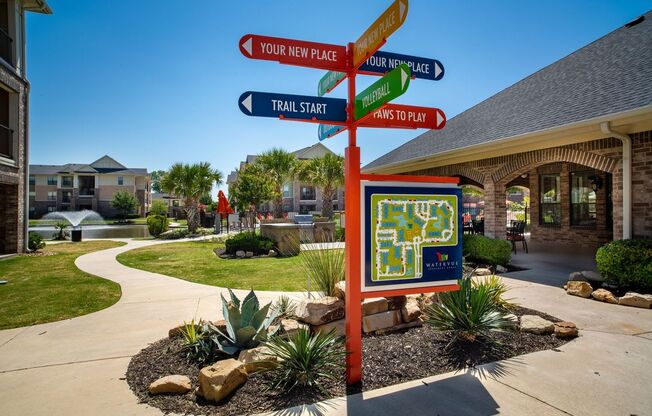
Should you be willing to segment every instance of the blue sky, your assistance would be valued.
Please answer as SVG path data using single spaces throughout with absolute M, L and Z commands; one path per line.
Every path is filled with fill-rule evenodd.
M 355 40 L 392 1 L 388 0 L 311 2 L 305 1 L 199 1 L 143 0 L 123 2 L 112 0 L 48 0 L 55 13 L 50 16 L 29 14 L 27 24 L 27 73 L 32 85 L 30 123 L 30 164 L 84 163 L 108 154 L 127 166 L 166 169 L 174 162 L 208 161 L 226 175 L 249 153 L 256 153 L 277 145 L 291 151 L 317 142 L 317 125 L 244 116 L 238 108 L 237 99 L 246 90 L 313 95 L 324 71 L 246 59 L 238 50 L 238 40 L 247 33 L 340 44 Z M 443 1 L 411 0 L 407 20 L 382 49 L 386 51 L 440 59 L 447 72 L 441 81 L 413 80 L 407 93 L 397 99 L 396 103 L 442 108 L 450 118 L 517 81 L 615 29 L 650 9 L 650 3 L 642 0 L 620 1 Z M 361 129 L 358 134 L 364 165 L 424 131 L 412 130 Z M 347 134 L 340 134 L 324 143 L 335 152 L 343 153 Z M 377 78 L 363 75 L 357 79 L 359 91 Z M 342 84 L 331 96 L 344 97 L 347 88 Z

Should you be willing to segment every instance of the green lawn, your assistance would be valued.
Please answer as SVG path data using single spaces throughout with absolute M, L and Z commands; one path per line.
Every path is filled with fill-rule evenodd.
M 91 242 L 55 244 L 46 246 L 42 251 L 56 253 L 49 256 L 20 256 L 0 261 L 0 279 L 9 281 L 0 287 L 0 329 L 5 329 L 71 318 L 103 309 L 117 302 L 121 295 L 120 286 L 116 283 L 80 271 L 74 264 L 75 259 L 85 253 L 119 246 L 125 243 L 109 241 L 91 241 Z
M 302 269 L 300 256 L 285 258 L 231 259 L 221 259 L 212 252 L 214 248 L 224 246 L 220 243 L 206 242 L 183 242 L 157 245 L 136 249 L 120 254 L 117 258 L 119 262 L 127 266 L 148 271 L 159 273 L 193 282 L 216 286 L 243 289 L 282 291 L 301 291 L 306 289 L 306 276 Z

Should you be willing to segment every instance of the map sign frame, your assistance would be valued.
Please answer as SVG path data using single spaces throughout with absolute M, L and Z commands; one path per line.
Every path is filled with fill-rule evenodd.
M 457 185 L 449 183 L 424 183 L 389 181 L 361 181 L 361 229 L 362 233 L 361 250 L 362 265 L 361 272 L 361 289 L 363 293 L 368 292 L 395 290 L 411 290 L 415 293 L 428 292 L 427 288 L 455 285 L 462 276 L 462 214 L 460 208 L 462 197 L 461 190 Z M 389 217 L 392 213 L 390 207 L 395 207 L 394 212 L 403 223 L 403 227 L 411 227 L 420 223 L 425 229 L 411 241 L 407 241 L 410 235 L 415 236 L 407 228 L 394 227 L 394 217 Z M 401 262 L 400 266 L 395 262 L 398 258 Z M 407 218 L 415 224 L 405 222 Z M 450 216 L 444 215 L 451 209 Z M 402 238 L 401 244 L 395 245 Z M 379 224 L 385 224 L 384 228 Z

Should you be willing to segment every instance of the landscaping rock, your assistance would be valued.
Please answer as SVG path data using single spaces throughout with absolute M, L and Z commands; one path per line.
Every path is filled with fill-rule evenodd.
M 554 329 L 554 324 L 547 320 L 536 315 L 522 315 L 520 321 L 520 328 L 522 332 L 532 333 L 537 334 L 549 334 L 553 333 Z
M 423 321 L 420 319 L 416 319 L 416 320 L 408 323 L 404 323 L 396 325 L 392 327 L 376 330 L 374 333 L 378 335 L 384 335 L 390 333 L 421 326 L 423 325 Z
M 517 316 L 513 314 L 507 314 L 506 317 L 510 324 L 505 327 L 508 329 L 513 330 L 517 330 L 519 327 L 519 320 Z
M 406 296 L 395 296 L 393 297 L 386 297 L 385 299 L 387 300 L 388 304 L 388 309 L 391 310 L 399 310 L 406 304 L 407 300 Z
M 497 265 L 496 267 L 496 271 L 500 273 L 505 273 L 509 270 L 508 269 L 500 265 Z
M 295 315 L 301 321 L 314 325 L 320 325 L 343 318 L 345 313 L 344 306 L 344 301 L 336 297 L 323 297 L 318 299 L 304 300 L 298 306 Z
M 237 360 L 245 364 L 245 371 L 249 374 L 262 370 L 274 368 L 277 361 L 277 358 L 268 347 L 261 347 L 254 348 L 241 351 Z
M 573 338 L 578 336 L 578 328 L 574 323 L 570 322 L 559 322 L 554 324 L 554 333 L 556 337 L 562 339 Z
M 599 301 L 615 304 L 619 303 L 618 299 L 613 293 L 608 290 L 600 288 L 601 289 L 597 289 L 591 293 L 591 296 L 595 299 Z
M 593 290 L 592 286 L 588 282 L 582 281 L 569 281 L 567 284 L 567 294 L 586 298 L 590 297 Z
M 408 323 L 415 321 L 421 316 L 422 312 L 416 299 L 417 298 L 408 298 L 405 306 L 401 310 L 401 314 L 403 322 Z
M 583 272 L 573 272 L 569 274 L 569 281 L 587 281 L 586 277 L 581 273 Z
M 245 257 L 248 258 L 252 258 L 254 255 L 254 253 L 250 251 L 246 251 L 245 253 Z
M 235 254 L 237 258 L 244 258 L 246 254 L 245 251 L 241 250 L 237 250 Z
M 374 315 L 364 316 L 362 319 L 362 328 L 365 333 L 369 333 L 380 329 L 389 328 L 401 324 L 401 314 L 399 310 L 391 310 Z
M 198 394 L 208 400 L 217 402 L 226 397 L 245 382 L 247 378 L 247 374 L 245 368 L 245 364 L 235 359 L 227 359 L 219 361 L 212 365 L 202 368 L 199 373 L 199 385 Z
M 189 377 L 182 375 L 170 375 L 168 376 L 162 377 L 151 383 L 149 387 L 149 392 L 152 394 L 184 394 L 190 391 L 192 387 Z
M 473 273 L 475 277 L 476 276 L 488 276 L 493 274 L 491 270 L 487 268 L 476 268 Z
M 334 296 L 339 298 L 343 300 L 345 300 L 345 281 L 341 281 L 335 284 Z
M 275 257 L 279 254 L 274 250 L 269 250 L 268 255 L 270 257 Z
M 298 331 L 300 329 L 307 329 L 308 325 L 301 323 L 294 319 L 282 319 L 280 323 L 281 333 L 283 336 L 290 337 L 294 336 Z
M 382 298 L 367 298 L 362 301 L 362 315 L 364 316 L 371 315 L 383 312 L 388 310 L 388 303 L 386 299 L 381 297 Z
M 345 336 L 345 319 L 341 319 L 336 321 L 313 327 L 313 332 L 317 333 L 322 332 L 327 333 L 334 329 L 337 336 Z
M 619 298 L 619 304 L 621 305 L 637 307 L 650 309 L 652 306 L 652 295 L 646 294 L 641 294 L 634 292 L 627 292 L 625 295 Z

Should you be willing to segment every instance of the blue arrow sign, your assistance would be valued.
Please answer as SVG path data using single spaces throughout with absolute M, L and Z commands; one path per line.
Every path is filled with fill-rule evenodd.
M 346 129 L 346 126 L 337 125 L 323 124 L 318 125 L 318 137 L 321 142 L 326 139 L 334 136 L 342 131 Z
M 410 68 L 412 76 L 423 79 L 436 80 L 440 80 L 444 75 L 444 68 L 440 61 L 435 59 L 418 57 L 380 51 L 377 51 L 362 64 L 359 69 L 362 72 L 378 74 L 383 74 L 392 70 L 403 63 L 407 64 Z
M 246 115 L 253 116 L 294 119 L 318 122 L 322 121 L 329 122 L 345 122 L 347 118 L 346 107 L 347 103 L 346 99 L 283 94 L 248 91 L 242 94 L 238 101 L 240 109 Z

